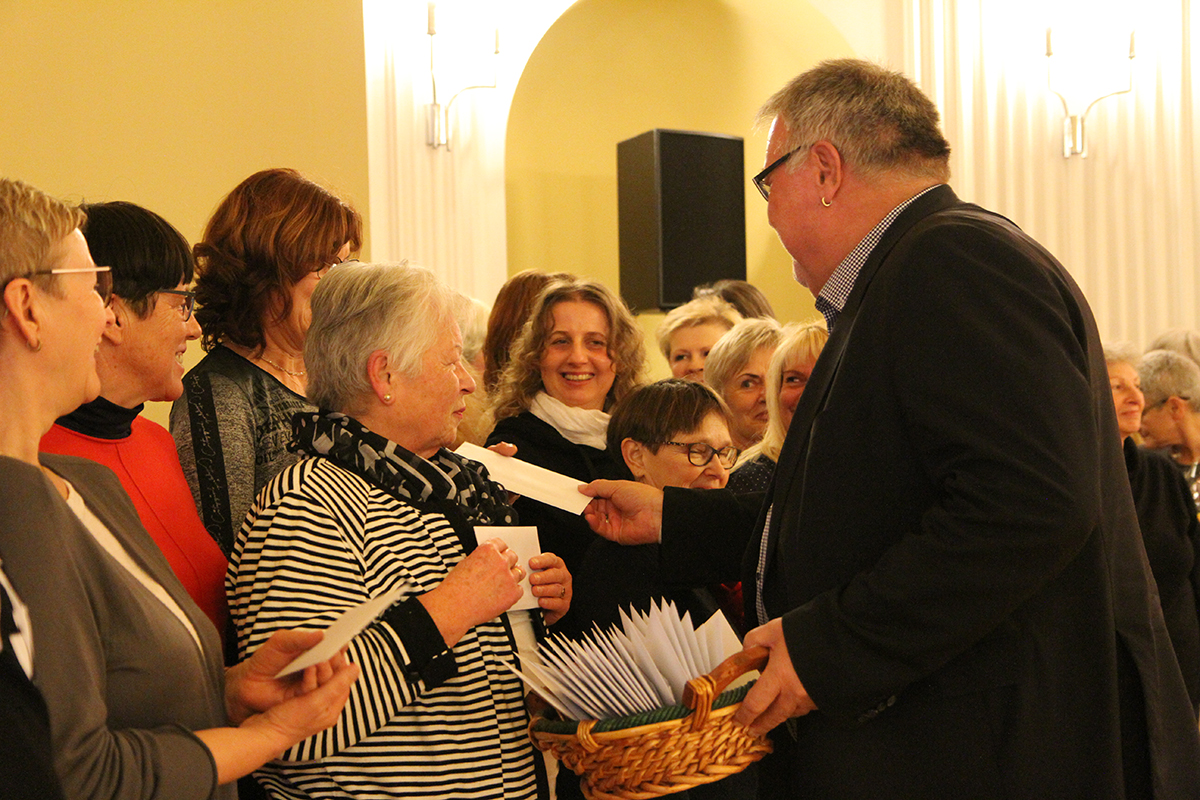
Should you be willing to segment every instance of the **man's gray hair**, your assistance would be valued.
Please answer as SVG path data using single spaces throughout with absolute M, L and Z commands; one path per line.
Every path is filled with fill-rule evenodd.
M 1200 411 L 1200 366 L 1185 356 L 1170 350 L 1152 350 L 1143 356 L 1138 370 L 1147 409 L 1160 405 L 1171 397 L 1178 397 L 1188 402 L 1190 408 L 1194 411 Z
M 312 320 L 305 342 L 305 362 L 308 375 L 308 399 L 320 408 L 354 414 L 372 389 L 367 370 L 368 359 L 374 351 L 386 351 L 392 366 L 403 374 L 414 377 L 420 373 L 424 354 L 446 333 L 453 321 L 454 292 L 426 269 L 405 263 L 351 263 L 334 268 L 320 281 L 311 298 Z
M 797 77 L 765 102 L 758 115 L 760 123 L 777 117 L 787 127 L 789 151 L 808 146 L 822 139 L 835 144 L 846 164 L 860 174 L 875 176 L 892 171 L 946 182 L 949 178 L 949 145 L 939 127 L 939 114 L 933 102 L 906 76 L 860 59 L 827 60 Z M 784 166 L 791 168 L 801 160 L 794 159 Z

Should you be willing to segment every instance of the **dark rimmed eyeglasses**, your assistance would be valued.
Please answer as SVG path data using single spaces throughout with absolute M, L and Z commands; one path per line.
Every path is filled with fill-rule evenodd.
M 45 274 L 52 275 L 86 273 L 92 272 L 96 274 L 96 282 L 94 288 L 106 307 L 111 303 L 113 283 L 110 266 L 96 266 L 84 268 L 62 268 L 47 270 L 41 270 L 28 273 L 20 277 L 28 277 L 34 275 Z
M 797 153 L 809 148 L 813 145 L 803 145 L 788 152 L 768 165 L 752 179 L 755 185 L 765 200 L 769 201 L 771 186 L 767 181 L 772 172 Z
M 722 466 L 729 470 L 735 464 L 740 454 L 739 450 L 733 446 L 717 449 L 706 443 L 701 442 L 689 443 L 667 441 L 660 444 L 682 447 L 686 449 L 689 462 L 694 466 L 701 467 L 707 466 L 715 456 Z
M 325 264 L 311 271 L 316 274 L 318 280 L 326 275 L 330 270 L 343 265 L 354 263 L 358 263 L 358 258 L 347 258 L 345 259 L 339 260 L 331 264 Z
M 195 292 L 190 290 L 163 289 L 158 291 L 159 294 L 168 294 L 180 296 L 184 298 L 182 303 L 179 307 L 179 311 L 183 321 L 186 322 L 190 320 L 194 312 L 195 300 Z

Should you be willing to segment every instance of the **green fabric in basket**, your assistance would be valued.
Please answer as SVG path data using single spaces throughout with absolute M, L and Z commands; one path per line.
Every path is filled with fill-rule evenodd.
M 599 720 L 592 729 L 593 733 L 608 732 L 684 718 L 693 712 L 684 705 L 673 705 L 646 712 L 620 717 Z M 533 728 L 540 732 L 571 735 L 575 733 L 579 722 L 575 720 L 554 720 L 542 717 L 534 721 Z M 714 710 L 741 702 L 754 682 L 751 682 L 737 688 L 724 692 L 715 699 L 712 706 Z

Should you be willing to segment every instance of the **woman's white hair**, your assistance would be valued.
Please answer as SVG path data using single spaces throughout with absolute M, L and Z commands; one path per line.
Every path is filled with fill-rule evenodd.
M 1143 356 L 1138 371 L 1147 409 L 1151 409 L 1171 397 L 1178 397 L 1184 400 L 1193 412 L 1200 412 L 1200 367 L 1186 356 L 1171 350 L 1151 350 Z
M 352 413 L 373 390 L 366 369 L 371 353 L 385 350 L 391 364 L 402 373 L 413 377 L 421 372 L 423 355 L 451 328 L 456 294 L 426 269 L 401 262 L 397 263 L 349 263 L 331 270 L 319 283 L 311 298 L 312 318 L 304 346 L 309 401 L 323 409 Z

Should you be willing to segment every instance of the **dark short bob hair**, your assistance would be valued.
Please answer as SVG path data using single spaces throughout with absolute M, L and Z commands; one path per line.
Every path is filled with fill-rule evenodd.
M 623 441 L 627 438 L 646 446 L 655 454 L 664 442 L 697 429 L 710 414 L 718 414 L 728 425 L 729 413 L 725 404 L 713 390 L 703 383 L 676 378 L 670 378 L 635 388 L 615 407 L 611 415 L 606 434 L 607 450 L 616 463 L 624 463 L 621 447 Z
M 362 224 L 360 215 L 346 202 L 293 169 L 268 169 L 251 175 L 230 192 L 217 208 L 206 227 L 203 238 L 194 248 L 198 275 L 196 283 L 197 319 L 203 331 L 202 345 L 207 351 L 223 340 L 254 350 L 264 346 L 264 329 L 286 318 L 291 310 L 290 289 L 310 272 L 335 262 L 340 249 L 348 242 L 353 253 L 362 247 Z
M 182 234 L 161 216 L 132 202 L 116 201 L 82 205 L 87 217 L 82 229 L 95 264 L 110 267 L 113 280 L 113 293 L 122 299 L 134 314 L 144 319 L 152 312 L 154 295 L 159 291 L 174 289 L 182 284 L 191 284 L 194 272 L 194 263 L 190 246 Z

